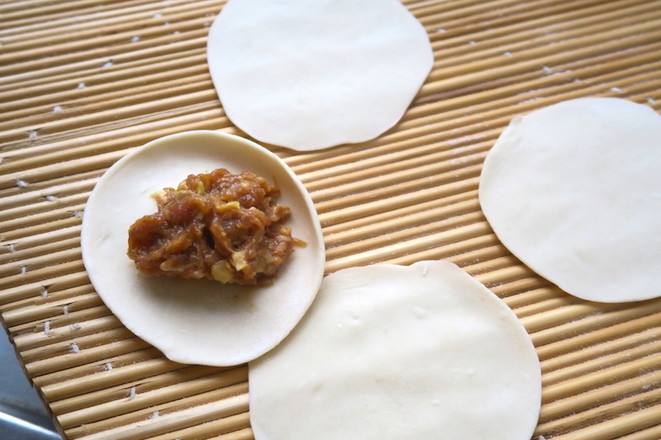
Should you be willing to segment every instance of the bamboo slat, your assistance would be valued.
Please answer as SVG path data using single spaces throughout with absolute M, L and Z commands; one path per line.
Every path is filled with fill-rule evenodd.
M 570 296 L 531 271 L 502 246 L 484 218 L 476 196 L 483 159 L 512 117 L 556 102 L 584 96 L 616 96 L 647 105 L 661 113 L 661 2 L 657 0 L 485 0 L 402 0 L 427 30 L 435 56 L 434 69 L 398 125 L 373 141 L 303 154 L 267 145 L 293 168 L 310 192 L 320 216 L 327 253 L 326 272 L 381 262 L 408 264 L 425 259 L 444 259 L 458 264 L 502 298 L 512 308 L 531 334 L 543 371 L 543 405 L 534 440 L 657 440 L 661 435 L 661 300 L 622 304 L 589 303 Z M 246 366 L 224 369 L 176 364 L 123 327 L 98 297 L 85 273 L 80 254 L 81 217 L 89 194 L 104 171 L 132 149 L 161 136 L 192 129 L 212 129 L 243 135 L 224 114 L 210 79 L 206 62 L 206 33 L 224 0 L 131 0 L 1 1 L 0 6 L 0 229 L 0 315 L 28 375 L 44 399 L 63 437 L 70 439 L 254 439 L 250 426 Z
M 40 376 L 34 379 L 35 384 L 40 387 L 43 394 L 56 401 L 64 397 L 76 396 L 81 394 L 81 383 L 83 389 L 91 391 L 107 388 L 109 384 L 126 383 L 128 375 L 134 379 L 143 375 L 136 374 L 136 370 L 146 368 L 145 377 L 158 374 L 163 371 L 176 371 L 179 367 L 174 363 L 161 357 L 159 352 L 151 346 L 144 349 L 105 358 L 98 362 L 78 367 L 73 367 Z M 127 369 L 120 369 L 125 366 L 131 366 Z M 90 371 L 96 374 L 90 375 Z
M 88 393 L 75 395 L 81 389 L 77 379 L 73 379 L 63 382 L 59 382 L 47 389 L 51 396 L 58 392 L 58 400 L 52 406 L 60 411 L 68 413 L 77 410 L 89 409 L 97 405 L 126 397 L 126 390 L 133 386 L 142 393 L 155 390 L 159 393 L 172 391 L 166 387 L 174 381 L 181 383 L 217 374 L 221 371 L 207 367 L 178 365 L 172 362 L 166 362 L 162 359 L 156 358 L 139 363 L 131 368 L 121 368 L 121 364 L 116 361 L 110 364 L 112 368 L 104 366 L 104 371 L 84 383 Z M 237 383 L 242 383 L 245 379 L 245 375 L 229 374 L 212 381 L 217 385 L 219 380 L 226 380 L 231 377 L 239 377 L 236 382 L 225 382 L 229 385 Z M 136 374 L 136 369 L 139 365 L 141 374 Z M 133 381 L 127 383 L 127 379 Z M 66 397 L 70 394 L 74 397 Z

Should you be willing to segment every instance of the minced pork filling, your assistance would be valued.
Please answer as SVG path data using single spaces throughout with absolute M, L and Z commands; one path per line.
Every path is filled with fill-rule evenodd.
M 207 174 L 189 175 L 176 189 L 166 188 L 153 195 L 157 203 L 158 211 L 137 220 L 129 229 L 128 254 L 140 272 L 149 275 L 164 275 L 188 279 L 206 278 L 225 283 L 234 283 L 242 285 L 266 285 L 271 283 L 279 268 L 293 252 L 293 246 L 306 244 L 292 237 L 290 228 L 283 224 L 290 215 L 290 209 L 275 202 L 280 194 L 279 187 L 270 184 L 263 178 L 249 172 L 234 174 L 222 168 Z

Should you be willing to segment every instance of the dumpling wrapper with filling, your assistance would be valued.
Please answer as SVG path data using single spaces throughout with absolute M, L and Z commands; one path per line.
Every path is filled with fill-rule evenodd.
M 410 266 L 379 265 L 341 270 L 326 277 L 315 302 L 297 328 L 276 349 L 249 364 L 250 406 L 251 423 L 256 440 L 326 440 L 349 439 L 374 440 L 455 440 L 478 439 L 501 440 L 529 440 L 536 426 L 541 403 L 541 377 L 539 361 L 530 338 L 513 312 L 496 296 L 456 266 L 447 262 L 425 261 Z
M 319 221 L 311 198 L 291 169 L 274 154 L 250 141 L 234 136 L 212 131 L 191 131 L 163 137 L 133 151 L 113 165 L 98 182 L 87 203 L 83 219 L 81 244 L 84 264 L 94 287 L 105 303 L 127 328 L 160 350 L 170 359 L 177 362 L 218 366 L 236 365 L 250 361 L 276 346 L 299 321 L 315 297 L 324 272 L 325 252 Z M 140 273 L 127 255 L 128 229 L 135 220 L 156 210 L 156 203 L 149 195 L 166 187 L 175 186 L 189 174 L 209 172 L 217 168 L 225 168 L 233 172 L 251 171 L 279 187 L 282 191 L 278 202 L 291 208 L 291 216 L 285 224 L 292 228 L 293 235 L 307 243 L 306 247 L 298 247 L 281 268 L 270 286 L 259 287 L 222 284 L 216 281 L 175 279 L 164 276 L 147 276 Z

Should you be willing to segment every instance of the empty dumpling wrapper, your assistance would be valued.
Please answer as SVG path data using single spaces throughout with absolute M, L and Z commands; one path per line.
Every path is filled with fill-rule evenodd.
M 510 251 L 533 270 L 569 293 L 582 299 L 610 303 L 649 299 L 661 295 L 661 161 L 661 116 L 649 107 L 618 98 L 582 98 L 552 105 L 511 121 L 487 156 L 481 176 L 479 196 L 482 208 L 497 236 Z
M 297 328 L 274 350 L 249 364 L 251 423 L 256 440 L 329 440 L 346 439 L 379 440 L 464 440 L 468 439 L 529 440 L 537 423 L 541 398 L 541 379 L 540 366 L 531 339 L 515 315 L 498 297 L 453 264 L 426 260 L 410 266 L 379 265 L 341 270 L 325 278 L 316 300 Z
M 345 143 L 356 143 L 374 138 L 393 126 L 402 116 L 430 71 L 433 63 L 433 55 L 426 31 L 398 0 L 229 0 L 210 29 L 207 52 L 210 73 L 224 109 L 233 123 L 257 140 L 298 150 L 313 150 Z

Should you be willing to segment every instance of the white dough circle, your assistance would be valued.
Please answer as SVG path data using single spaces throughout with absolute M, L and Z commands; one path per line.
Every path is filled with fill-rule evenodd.
M 618 98 L 582 98 L 556 104 L 512 120 L 487 156 L 481 176 L 479 195 L 481 206 L 496 235 L 509 250 L 533 270 L 569 293 L 583 299 L 608 303 L 649 299 L 661 295 L 661 134 L 661 116 L 649 107 Z
M 430 71 L 433 63 L 433 55 L 428 37 L 423 27 L 398 0 L 229 0 L 209 30 L 207 56 L 211 76 L 227 116 L 241 129 L 260 141 L 300 150 L 313 150 L 346 143 L 362 142 L 376 137 L 394 125 L 402 116 Z
M 325 278 L 316 300 L 297 328 L 276 349 L 249 364 L 250 408 L 251 424 L 256 440 L 326 440 L 349 439 L 374 440 L 464 440 L 468 439 L 529 440 L 536 426 L 541 402 L 541 375 L 539 362 L 530 338 L 516 316 L 498 297 L 453 264 L 439 261 L 423 261 L 410 266 L 379 265 L 341 270 Z
M 314 299 L 323 276 L 325 257 L 324 246 L 317 214 L 308 193 L 294 174 L 277 156 L 254 143 L 238 137 L 211 131 L 193 131 L 168 136 L 151 142 L 127 155 L 111 167 L 98 182 L 86 205 L 82 229 L 82 246 L 83 258 L 90 280 L 105 303 L 127 328 L 162 351 L 168 358 L 177 362 L 221 366 L 240 364 L 260 356 L 278 344 L 300 320 Z M 264 287 L 227 285 L 207 280 L 184 280 L 158 276 L 146 276 L 139 273 L 127 255 L 128 227 L 138 218 L 156 211 L 156 203 L 149 195 L 166 187 L 176 187 L 187 175 L 212 171 L 218 168 L 225 168 L 234 173 L 251 171 L 281 188 L 279 203 L 290 207 L 292 213 L 286 224 L 291 227 L 294 236 L 307 242 L 307 247 L 297 247 L 289 259 L 280 269 L 272 285 Z

